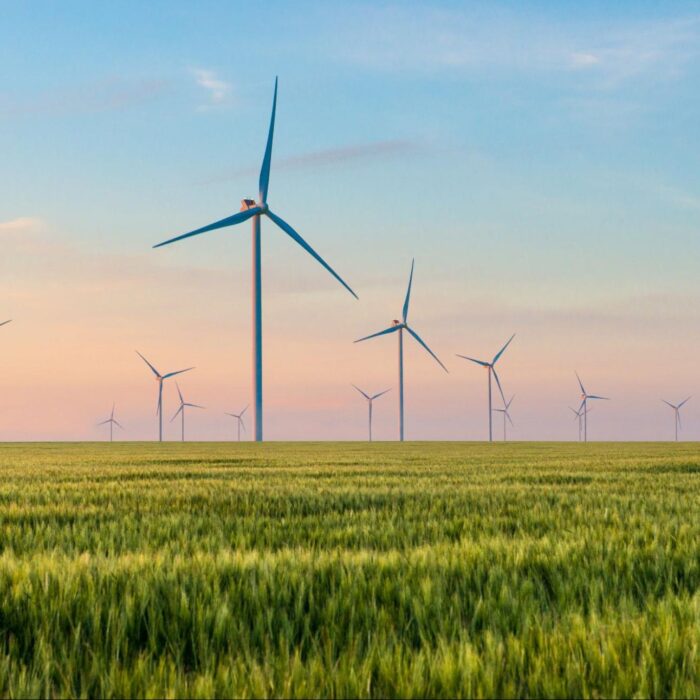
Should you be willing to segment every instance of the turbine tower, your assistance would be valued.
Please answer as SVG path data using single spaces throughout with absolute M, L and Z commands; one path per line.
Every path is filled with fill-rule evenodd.
M 114 404 L 109 418 L 99 423 L 98 422 L 98 427 L 106 424 L 110 424 L 110 442 L 113 442 L 113 428 L 115 425 L 121 429 L 124 430 L 123 426 L 114 418 L 115 410 L 115 404 Z
M 494 411 L 503 415 L 503 439 L 504 443 L 507 439 L 506 426 L 506 418 L 510 423 L 512 427 L 514 425 L 508 410 L 514 398 L 514 394 L 509 401 L 504 404 L 504 408 L 498 409 L 493 409 Z
M 203 406 L 185 402 L 181 391 L 176 381 L 176 386 L 180 402 L 179 408 L 172 418 L 170 422 L 173 422 L 178 415 L 181 415 L 181 441 L 185 442 L 185 407 L 189 407 L 201 409 L 205 409 Z
M 587 393 L 578 374 L 575 372 L 581 391 L 581 397 L 582 401 L 578 411 L 582 412 L 584 432 L 584 442 L 587 442 L 587 419 L 588 409 L 587 400 L 611 400 L 607 397 L 600 396 Z
M 390 389 L 385 390 L 379 393 L 375 394 L 371 396 L 364 392 L 360 388 L 353 384 L 352 386 L 367 400 L 368 404 L 368 410 L 369 414 L 368 418 L 369 426 L 369 442 L 372 442 L 372 427 L 373 405 L 373 401 L 383 395 L 387 393 Z
M 402 321 L 394 320 L 392 326 L 386 329 L 354 341 L 356 343 L 380 336 L 393 333 L 398 331 L 399 393 L 399 437 L 400 441 L 404 441 L 404 397 L 403 360 L 403 331 L 406 330 L 436 361 L 443 369 L 446 373 L 448 371 L 444 365 L 414 330 L 408 326 L 407 320 L 408 314 L 414 267 L 414 261 L 412 261 L 411 269 L 408 286 L 402 313 Z
M 239 443 L 241 440 L 241 427 L 245 433 L 245 426 L 242 418 L 248 407 L 247 405 L 239 414 L 229 413 L 224 414 L 237 419 L 237 437 Z
M 680 416 L 680 409 L 691 397 L 689 396 L 683 401 L 676 405 L 662 399 L 663 403 L 664 403 L 674 410 L 675 418 L 674 423 L 675 425 L 675 441 L 678 442 L 678 429 L 682 427 Z
M 488 408 L 489 430 L 489 442 L 493 442 L 493 426 L 492 395 L 492 374 L 495 379 L 504 405 L 506 405 L 506 401 L 498 375 L 496 371 L 495 366 L 498 361 L 515 336 L 514 333 L 494 357 L 491 362 L 479 360 L 474 358 L 458 354 L 457 356 L 470 361 L 487 369 L 488 373 Z
M 163 381 L 179 374 L 192 370 L 194 367 L 189 368 L 168 373 L 161 375 L 151 363 L 142 355 L 136 350 L 137 355 L 146 363 L 153 373 L 158 384 L 158 392 L 157 413 L 159 420 L 159 441 L 162 442 L 163 436 L 163 416 L 162 405 Z
M 574 413 L 574 420 L 578 420 L 578 439 L 579 443 L 582 439 L 583 419 L 584 414 L 582 409 L 577 410 L 571 407 L 568 408 Z M 590 412 L 592 409 L 587 407 L 586 413 Z
M 262 332 L 262 290 L 261 267 L 261 216 L 265 215 L 299 245 L 319 263 L 357 299 L 356 294 L 310 245 L 286 222 L 270 210 L 267 202 L 277 98 L 277 78 L 275 84 L 271 118 L 266 146 L 259 179 L 259 198 L 257 203 L 250 199 L 242 200 L 241 211 L 226 218 L 190 232 L 165 241 L 154 246 L 156 248 L 213 230 L 235 225 L 252 219 L 252 266 L 253 270 L 252 301 L 253 335 L 253 375 L 254 431 L 256 441 L 263 441 Z

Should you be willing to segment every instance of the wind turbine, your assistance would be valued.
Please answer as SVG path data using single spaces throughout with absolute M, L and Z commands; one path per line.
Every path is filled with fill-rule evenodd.
M 261 216 L 265 215 L 270 219 L 318 262 L 357 299 L 356 294 L 344 281 L 302 237 L 287 223 L 269 209 L 267 201 L 275 120 L 278 81 L 276 77 L 271 118 L 266 146 L 259 179 L 259 202 L 244 198 L 240 212 L 203 227 L 157 244 L 156 248 L 213 230 L 235 225 L 252 219 L 252 266 L 253 270 L 252 301 L 253 333 L 253 383 L 254 405 L 254 432 L 256 441 L 262 441 L 263 437 L 262 343 L 261 252 Z
M 109 418 L 99 423 L 98 422 L 98 426 L 109 424 L 110 426 L 110 442 L 114 441 L 113 440 L 113 430 L 114 424 L 121 429 L 124 430 L 123 426 L 114 418 L 115 408 L 115 404 L 114 404 Z
M 503 441 L 505 442 L 507 438 L 506 431 L 506 418 L 512 426 L 514 425 L 508 410 L 514 398 L 514 394 L 509 401 L 504 404 L 504 408 L 498 409 L 494 409 L 493 408 L 494 412 L 498 412 L 503 414 Z
M 578 411 L 570 406 L 569 408 L 574 414 L 574 420 L 578 419 L 578 437 L 579 443 L 582 439 L 583 417 L 584 413 L 581 407 Z M 587 407 L 586 413 L 590 412 L 592 409 Z
M 360 388 L 353 384 L 352 386 L 366 399 L 368 403 L 369 421 L 369 441 L 372 442 L 372 425 L 373 403 L 374 400 L 387 393 L 390 389 L 385 390 L 379 393 L 375 394 L 371 396 L 364 392 Z
M 663 402 L 674 410 L 675 418 L 675 441 L 678 441 L 678 430 L 680 426 L 682 428 L 680 416 L 680 409 L 691 397 L 689 396 L 683 401 L 676 405 L 662 399 Z
M 162 403 L 163 381 L 179 374 L 192 370 L 194 367 L 189 368 L 168 373 L 161 375 L 151 363 L 142 355 L 136 350 L 137 355 L 146 363 L 153 373 L 158 384 L 158 393 L 157 414 L 159 418 L 159 441 L 162 441 L 163 437 L 163 418 Z
M 241 427 L 245 433 L 245 426 L 243 422 L 243 414 L 247 411 L 248 405 L 239 414 L 229 413 L 225 414 L 236 419 L 237 421 L 237 433 L 238 441 L 241 442 Z
M 589 394 L 586 391 L 578 374 L 575 372 L 581 391 L 582 402 L 579 408 L 579 412 L 583 411 L 582 415 L 584 428 L 584 442 L 587 442 L 587 419 L 588 409 L 587 402 L 589 399 L 594 400 L 611 400 L 607 397 Z
M 185 407 L 189 407 L 203 409 L 203 406 L 185 402 L 179 386 L 176 381 L 176 386 L 180 402 L 180 405 L 177 411 L 172 417 L 170 422 L 173 422 L 178 415 L 181 415 L 181 439 L 183 443 L 185 440 Z
M 491 380 L 492 374 L 495 379 L 504 405 L 506 405 L 506 401 L 498 375 L 495 368 L 495 365 L 516 335 L 514 333 L 494 357 L 491 362 L 484 361 L 463 355 L 457 354 L 458 357 L 465 359 L 488 369 L 488 405 L 489 427 L 489 441 L 493 442 L 492 409 L 492 382 Z
M 386 329 L 354 341 L 356 343 L 387 334 L 398 332 L 399 370 L 399 429 L 400 441 L 404 441 L 404 392 L 403 369 L 403 331 L 406 330 L 436 361 L 447 373 L 448 370 L 444 365 L 414 330 L 409 327 L 407 321 L 414 267 L 414 259 L 412 263 L 408 286 L 402 313 L 402 321 L 394 320 L 392 326 Z

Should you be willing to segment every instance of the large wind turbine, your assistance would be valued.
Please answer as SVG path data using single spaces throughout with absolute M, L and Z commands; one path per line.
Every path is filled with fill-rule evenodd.
M 675 423 L 675 441 L 678 441 L 678 430 L 680 426 L 682 428 L 680 416 L 680 409 L 691 397 L 689 396 L 683 401 L 676 405 L 662 399 L 663 403 L 664 403 L 673 409 L 675 416 L 674 425 Z
M 582 401 L 579 408 L 579 412 L 583 411 L 582 416 L 583 416 L 584 434 L 584 442 L 587 442 L 587 418 L 588 410 L 587 400 L 610 400 L 609 398 L 597 395 L 589 394 L 586 391 L 578 374 L 575 372 L 581 391 L 581 397 Z
M 113 440 L 113 430 L 114 424 L 121 429 L 124 430 L 123 426 L 114 418 L 115 408 L 115 404 L 114 404 L 109 418 L 99 423 L 98 422 L 98 427 L 106 424 L 110 424 L 110 442 L 114 441 Z
M 488 408 L 489 430 L 489 441 L 493 442 L 493 432 L 492 389 L 492 383 L 491 378 L 492 374 L 495 379 L 504 405 L 506 404 L 505 398 L 499 378 L 495 368 L 495 365 L 516 335 L 514 333 L 510 338 L 494 357 L 491 362 L 479 360 L 474 358 L 458 354 L 456 356 L 470 361 L 488 369 Z
M 237 421 L 237 433 L 238 441 L 241 442 L 241 427 L 245 433 L 245 426 L 243 422 L 243 414 L 247 411 L 248 405 L 238 414 L 230 413 L 224 413 L 227 415 L 236 419 Z
M 514 394 L 509 401 L 504 404 L 504 408 L 498 409 L 493 409 L 494 411 L 503 414 L 503 439 L 504 443 L 507 439 L 506 428 L 506 418 L 512 426 L 514 425 L 508 410 L 514 398 Z
M 368 418 L 369 426 L 369 441 L 372 442 L 372 427 L 373 405 L 373 401 L 383 395 L 387 393 L 390 389 L 385 390 L 379 393 L 375 394 L 371 396 L 366 393 L 354 384 L 352 386 L 367 400 L 368 404 L 368 410 L 369 414 Z
M 580 442 L 582 438 L 583 418 L 584 415 L 583 408 L 577 410 L 571 407 L 569 407 L 574 414 L 574 420 L 578 420 L 578 441 Z M 592 409 L 587 407 L 586 413 L 590 412 Z
M 176 386 L 180 402 L 179 408 L 173 416 L 170 422 L 173 422 L 178 415 L 181 415 L 181 441 L 185 442 L 185 407 L 189 407 L 203 409 L 203 406 L 185 402 L 181 391 L 176 381 Z
M 413 329 L 409 327 L 407 321 L 414 267 L 414 261 L 412 261 L 411 271 L 406 295 L 402 313 L 402 321 L 394 320 L 393 325 L 386 329 L 354 341 L 357 343 L 376 337 L 387 334 L 398 332 L 399 370 L 399 431 L 400 441 L 404 441 L 404 392 L 403 369 L 403 331 L 406 330 L 438 363 L 446 372 L 448 371 L 444 365 Z
M 142 355 L 137 350 L 136 352 L 139 356 L 146 363 L 153 373 L 158 384 L 158 393 L 157 414 L 159 418 L 159 441 L 162 441 L 163 437 L 163 414 L 162 405 L 163 381 L 179 374 L 192 370 L 194 367 L 189 368 L 168 373 L 161 375 L 151 363 Z
M 267 202 L 277 96 L 277 78 L 275 84 L 272 111 L 266 147 L 259 178 L 259 202 L 249 199 L 242 200 L 241 211 L 214 223 L 157 244 L 155 248 L 210 231 L 238 224 L 252 218 L 252 266 L 253 270 L 252 301 L 253 331 L 253 365 L 254 425 L 255 441 L 262 441 L 263 437 L 262 343 L 261 256 L 261 216 L 265 215 L 315 259 L 357 299 L 356 294 L 344 281 L 292 227 L 269 209 Z

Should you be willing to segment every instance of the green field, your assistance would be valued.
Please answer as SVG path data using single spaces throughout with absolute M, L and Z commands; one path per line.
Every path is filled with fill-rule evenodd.
M 362 444 L 150 444 L 0 445 L 0 696 L 329 696 L 686 697 L 700 694 L 700 444 L 472 444 L 468 443 Z

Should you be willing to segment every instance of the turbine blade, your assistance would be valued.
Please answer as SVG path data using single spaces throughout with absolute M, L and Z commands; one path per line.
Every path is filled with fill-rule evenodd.
M 575 418 L 573 419 L 580 417 L 580 413 L 573 408 L 571 407 L 568 408 L 574 413 Z
M 12 319 L 11 319 L 0 323 L 0 326 L 3 326 L 11 322 Z
M 495 365 L 498 360 L 515 337 L 514 333 L 501 349 L 494 357 L 491 364 Z
M 153 248 L 157 248 L 194 236 L 213 230 L 235 225 L 244 222 L 262 211 L 260 207 L 252 207 L 252 208 L 242 211 L 221 220 L 173 238 L 167 240 L 153 246 Z
M 356 385 L 352 384 L 353 387 L 364 397 L 368 400 L 371 400 L 369 395 L 368 395 L 358 387 Z
M 203 406 L 191 403 L 187 403 L 183 405 L 185 405 L 194 408 L 201 409 L 205 409 L 205 407 Z
M 678 405 L 678 408 L 682 407 L 686 402 L 690 400 L 691 396 L 688 397 Z
M 465 359 L 484 367 L 488 367 L 489 363 L 477 359 L 462 355 L 458 354 L 456 356 L 461 357 L 459 358 Z
M 402 313 L 403 321 L 405 323 L 407 323 L 407 319 L 410 300 L 410 296 L 411 292 L 414 267 L 415 260 L 413 258 L 412 262 L 411 269 L 408 286 Z
M 117 421 L 115 420 L 113 421 L 116 426 L 123 430 L 125 430 L 125 428 Z
M 294 240 L 326 269 L 339 282 L 357 299 L 358 298 L 354 291 L 345 282 L 291 226 L 278 216 L 268 209 L 265 212 L 269 218 Z
M 240 424 L 242 428 L 244 433 L 248 433 L 247 432 L 244 421 L 239 417 Z
M 407 331 L 411 334 L 414 338 L 436 361 L 443 369 L 446 372 L 448 372 L 447 368 L 444 365 L 439 359 L 421 338 L 418 334 L 409 327 L 405 326 Z
M 677 407 L 667 401 L 662 399 L 662 402 L 666 404 L 668 406 L 675 410 L 676 408 Z
M 184 403 L 184 399 L 181 392 L 179 385 L 176 381 L 176 386 L 181 405 L 182 404 Z
M 582 394 L 586 395 L 586 392 L 583 385 L 581 380 L 577 372 L 575 372 Z
M 243 415 L 247 410 L 249 406 L 248 404 L 241 412 L 238 417 L 242 417 Z
M 512 403 L 515 397 L 515 395 L 513 395 L 506 405 L 505 408 L 508 409 Z
M 370 400 L 374 400 L 387 393 L 392 389 L 388 389 L 372 396 Z
M 495 369 L 496 368 L 492 366 L 492 371 L 498 387 L 502 400 L 505 406 L 505 399 L 503 390 L 497 373 Z
M 402 324 L 400 325 L 392 326 L 386 329 L 381 331 L 364 337 L 354 341 L 354 343 L 357 343 L 373 338 L 383 335 L 392 333 L 397 331 L 404 327 Z
M 261 168 L 259 182 L 259 196 L 262 203 L 266 204 L 269 184 L 271 160 L 275 121 L 278 83 L 278 79 L 276 76 L 274 90 L 272 110 L 265 152 Z
M 102 421 L 97 424 L 97 426 L 101 426 L 109 423 L 112 422 L 111 419 L 107 419 L 107 420 Z
M 184 404 L 181 404 L 177 411 L 176 412 L 170 420 L 170 422 L 174 422 L 173 421 L 183 410 Z
M 511 425 L 512 426 L 514 427 L 514 424 L 509 413 L 506 410 L 505 413 L 507 419 Z
M 679 428 L 682 428 L 682 424 L 680 416 L 680 411 L 678 410 L 676 410 L 676 417 L 678 424 Z
M 588 400 L 589 399 L 606 400 L 610 400 L 610 398 L 596 395 L 587 395 Z
M 177 375 L 186 372 L 193 370 L 196 367 L 191 367 L 189 368 L 172 372 L 163 375 L 163 379 L 166 379 Z
M 159 373 L 151 363 L 142 355 L 137 351 L 136 350 L 137 355 L 139 355 L 144 362 L 148 365 L 154 374 L 157 378 L 161 378 L 161 376 Z

